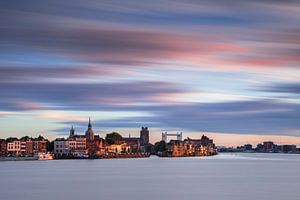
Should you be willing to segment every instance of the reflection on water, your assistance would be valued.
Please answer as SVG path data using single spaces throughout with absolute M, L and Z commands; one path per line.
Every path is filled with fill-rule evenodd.
M 182 199 L 187 200 L 212 199 L 233 200 L 238 199 L 251 200 L 256 199 L 273 200 L 300 199 L 300 155 L 264 154 L 221 154 L 214 157 L 198 158 L 160 158 L 152 157 L 148 159 L 123 159 L 101 160 L 69 160 L 0 162 L 0 199 L 7 200 L 15 200 L 19 199 L 28 200 L 43 200 L 62 199 L 66 200 L 99 199 L 103 200 L 110 199 L 141 199 L 145 200 L 160 199 Z

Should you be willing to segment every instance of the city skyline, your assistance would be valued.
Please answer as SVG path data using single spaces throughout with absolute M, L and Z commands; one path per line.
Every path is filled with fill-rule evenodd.
M 224 146 L 229 148 L 232 147 L 237 147 L 245 145 L 243 141 L 254 146 L 266 142 L 274 142 L 280 145 L 292 144 L 293 145 L 300 146 L 292 137 L 290 141 L 288 137 L 287 139 L 282 139 L 283 136 L 278 136 L 276 139 L 276 136 L 263 136 L 258 139 L 253 139 L 251 135 L 245 135 L 249 138 L 245 138 L 239 141 L 237 137 L 230 138 L 231 142 L 227 143 L 223 141 L 223 136 L 220 138 L 218 138 L 219 132 L 218 134 L 201 132 L 201 134 L 205 134 L 209 136 L 217 136 L 215 140 L 219 141 L 216 146 L 220 147 Z M 135 138 L 139 137 L 140 131 L 139 133 L 135 133 L 136 130 L 134 128 L 134 134 L 128 131 L 128 134 L 116 131 L 116 128 L 109 131 L 95 132 L 92 129 L 92 121 L 89 116 L 87 124 L 84 131 L 77 132 L 73 124 L 68 131 L 60 135 L 55 138 L 50 137 L 50 141 L 67 137 L 73 135 L 81 136 L 84 135 L 88 138 L 91 138 L 87 135 L 93 134 L 91 135 L 97 134 L 101 139 L 105 138 L 107 134 L 114 133 L 119 133 L 122 137 L 126 138 Z M 183 135 L 188 138 L 192 137 L 196 138 L 199 137 L 199 133 L 192 134 L 190 133 L 187 135 L 180 131 L 179 132 L 169 131 L 165 130 L 160 133 L 159 137 L 157 137 L 157 133 L 154 132 L 154 138 L 152 133 L 151 128 L 145 127 L 146 129 L 151 131 L 151 134 L 148 135 L 148 139 L 151 144 L 155 144 L 156 142 L 163 141 L 167 142 L 173 140 L 177 140 L 182 141 Z M 23 135 L 19 138 L 28 137 L 32 137 L 34 135 L 37 137 L 43 137 L 43 134 L 34 134 L 32 135 Z M 6 138 L 0 138 L 1 139 L 18 138 L 17 136 L 11 135 Z M 229 134 L 224 134 L 229 137 L 233 136 Z M 144 127 L 141 127 L 143 131 Z
M 300 60 L 299 15 L 300 3 L 296 1 L 289 1 L 284 3 L 264 1 L 240 2 L 235 1 L 212 3 L 208 1 L 164 1 L 144 2 L 131 0 L 126 2 L 118 1 L 99 2 L 93 1 L 86 5 L 83 1 L 53 1 L 47 2 L 31 1 L 21 2 L 13 0 L 1 3 L 0 24 L 0 139 L 12 136 L 36 136 L 40 134 L 51 139 L 67 135 L 72 125 L 79 134 L 85 133 L 88 117 L 92 117 L 95 134 L 105 134 L 116 130 L 123 135 L 138 135 L 140 127 L 146 126 L 151 129 L 150 142 L 159 140 L 162 131 L 178 132 L 182 131 L 185 137 L 197 138 L 204 134 L 214 139 L 216 145 L 235 146 L 248 143 L 254 144 L 269 140 L 279 143 L 300 145 Z

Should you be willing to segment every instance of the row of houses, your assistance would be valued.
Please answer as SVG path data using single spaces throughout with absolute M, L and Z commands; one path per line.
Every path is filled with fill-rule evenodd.
M 98 135 L 95 135 L 92 127 L 91 121 L 89 118 L 88 128 L 84 135 L 76 135 L 73 126 L 70 130 L 69 137 L 65 138 L 59 138 L 55 139 L 54 144 L 54 148 L 53 152 L 56 158 L 69 157 L 84 157 L 108 155 L 117 154 L 126 154 L 130 153 L 139 152 L 143 150 L 145 146 L 149 144 L 149 131 L 147 127 L 142 127 L 140 133 L 140 137 L 128 137 L 122 138 L 113 142 L 112 144 L 102 138 Z
M 53 152 L 56 157 L 66 157 L 70 156 L 77 157 L 83 157 L 89 155 L 95 154 L 99 154 L 103 151 L 104 145 L 104 139 L 100 138 L 99 136 L 95 136 L 92 140 L 88 139 L 83 135 L 76 135 L 66 138 L 68 139 L 62 138 L 57 138 L 54 142 L 54 150 Z
M 44 137 L 40 136 L 36 138 L 26 136 L 19 139 L 20 138 L 15 138 L 11 137 L 6 139 L 0 139 L 0 156 L 33 156 L 39 153 L 44 153 L 48 152 L 46 146 L 48 141 Z
M 256 149 L 258 150 L 256 151 L 267 153 L 297 153 L 297 146 L 295 145 L 278 145 L 271 141 L 266 141 L 262 143 L 264 144 L 258 144 Z
M 41 136 L 34 138 L 26 136 L 21 138 L 12 137 L 5 139 L 0 139 L 0 157 L 15 156 L 34 156 L 40 153 L 47 153 L 47 143 L 48 145 L 48 151 L 54 154 L 56 158 L 65 157 L 81 157 L 98 155 L 121 154 L 133 153 L 140 152 L 144 150 L 146 145 L 149 145 L 149 131 L 147 127 L 142 127 L 140 133 L 140 137 L 123 137 L 117 133 L 113 133 L 118 135 L 119 139 L 114 141 L 113 143 L 110 143 L 98 135 L 95 135 L 92 129 L 91 121 L 89 118 L 88 128 L 84 135 L 75 134 L 75 131 L 73 127 L 71 128 L 68 138 L 58 138 L 51 142 Z
M 216 149 L 212 139 L 208 138 L 208 137 L 204 135 L 199 139 L 192 139 L 188 138 L 182 141 L 180 140 L 172 140 L 168 143 L 167 144 L 167 148 L 168 156 L 175 157 L 196 156 L 208 156 L 215 155 L 216 153 Z
M 80 137 L 70 138 L 70 137 L 66 139 L 64 138 L 57 138 L 54 142 L 54 154 L 57 158 L 62 157 L 75 157 L 79 158 L 81 157 L 96 156 L 117 154 L 124 154 L 131 153 L 135 152 L 133 146 L 124 142 L 124 141 L 117 144 L 110 144 L 106 143 L 104 139 L 100 138 L 96 138 L 93 140 L 88 140 L 84 137 Z

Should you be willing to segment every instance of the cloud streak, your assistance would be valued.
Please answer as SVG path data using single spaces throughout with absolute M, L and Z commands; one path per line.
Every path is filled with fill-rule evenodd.
M 156 95 L 172 93 L 182 91 L 173 84 L 165 82 L 137 82 L 135 83 L 96 83 L 82 84 L 76 83 L 66 84 L 62 83 L 38 84 L 33 83 L 21 84 L 1 84 L 0 87 L 1 92 L 0 97 L 0 104 L 2 109 L 14 110 L 55 109 L 72 109 L 76 110 L 91 109 L 100 109 L 106 106 L 123 105 L 121 104 L 130 105 L 145 103 L 150 103 L 147 99 Z M 41 105 L 45 102 L 44 106 Z
M 157 128 L 174 127 L 194 132 L 205 130 L 212 132 L 243 134 L 291 134 L 300 129 L 299 115 L 300 45 L 299 13 L 300 3 L 296 1 L 260 1 L 242 2 L 233 0 L 225 3 L 221 1 L 178 1 L 158 0 L 147 2 L 133 0 L 125 1 L 89 1 L 89 3 L 80 0 L 70 1 L 49 1 L 45 2 L 30 0 L 25 3 L 12 0 L 0 4 L 0 117 L 9 121 L 11 115 L 15 119 L 29 113 L 50 122 L 61 121 L 57 130 L 63 125 L 78 121 L 82 123 L 83 116 L 70 114 L 71 111 L 82 112 L 114 112 L 123 111 L 128 113 L 116 119 L 104 118 L 96 122 L 99 126 L 131 128 L 138 125 L 147 123 Z M 72 119 L 63 121 L 64 117 Z

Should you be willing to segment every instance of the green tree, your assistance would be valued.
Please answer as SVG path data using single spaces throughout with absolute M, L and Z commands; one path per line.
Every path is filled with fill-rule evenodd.
M 115 132 L 114 132 L 107 134 L 105 138 L 105 141 L 109 144 L 116 144 L 120 143 L 121 140 L 122 142 L 122 137 L 119 133 Z
M 50 141 L 47 141 L 46 146 L 47 151 L 52 152 L 54 149 L 54 141 L 48 142 Z
M 149 143 L 149 145 L 148 143 L 145 147 L 145 152 L 149 153 L 153 153 L 154 149 L 153 151 L 154 147 L 154 145 L 153 145 Z
M 160 152 L 164 152 L 168 149 L 167 148 L 165 141 L 161 140 L 163 141 L 156 142 L 154 145 L 154 151 L 155 153 Z

